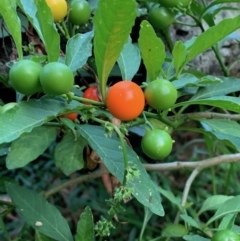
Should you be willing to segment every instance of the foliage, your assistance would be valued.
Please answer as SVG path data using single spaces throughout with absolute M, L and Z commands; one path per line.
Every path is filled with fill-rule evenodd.
M 240 1 L 220 0 L 208 1 L 163 1 L 162 6 L 160 0 L 77 0 L 67 1 L 68 6 L 78 6 L 79 10 L 71 8 L 66 14 L 66 2 L 61 0 L 64 8 L 54 13 L 45 0 L 2 0 L 0 6 L 2 32 L 0 36 L 4 44 L 3 48 L 6 56 L 1 56 L 1 61 L 6 62 L 7 71 L 0 74 L 0 240 L 70 241 L 111 240 L 182 240 L 206 241 L 223 233 L 233 233 L 236 238 L 240 233 L 238 212 L 240 200 L 238 178 L 240 155 L 240 135 L 239 126 L 240 102 L 239 98 L 240 80 L 229 73 L 239 60 L 226 64 L 221 53 L 222 42 L 231 40 L 235 46 L 239 44 L 234 34 L 240 27 L 240 15 L 217 22 L 216 17 L 223 11 L 236 11 Z M 214 53 L 222 72 L 217 76 L 202 72 L 194 66 L 193 59 L 209 50 Z M 172 26 L 182 26 L 199 29 L 201 33 L 187 41 L 171 39 Z M 86 8 L 84 18 L 79 23 L 75 20 L 82 6 Z M 28 69 L 34 76 L 34 87 L 29 86 Z M 19 63 L 23 63 L 20 73 L 11 74 Z M 164 12 L 160 8 L 171 14 L 169 21 L 164 20 Z M 111 94 L 115 87 L 123 83 L 124 88 Z M 37 71 L 32 70 L 31 65 L 39 66 Z M 154 137 L 147 140 L 150 132 Z

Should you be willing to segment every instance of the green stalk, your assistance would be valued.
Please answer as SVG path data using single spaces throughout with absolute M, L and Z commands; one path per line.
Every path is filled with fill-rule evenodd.
M 234 168 L 234 163 L 230 163 L 230 167 L 228 171 L 226 184 L 225 187 L 224 194 L 227 195 L 228 195 L 229 185 L 230 187 L 231 178 L 233 174 Z

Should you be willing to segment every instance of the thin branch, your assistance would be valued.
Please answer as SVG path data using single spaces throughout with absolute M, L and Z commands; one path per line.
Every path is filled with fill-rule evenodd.
M 227 119 L 236 120 L 240 120 L 240 114 L 224 114 L 212 112 L 198 112 L 194 113 L 187 113 L 179 115 L 179 118 L 182 119 L 196 119 L 200 118 L 213 119 Z M 174 117 L 176 116 L 170 116 L 167 118 L 171 120 L 176 118 Z
M 65 182 L 43 193 L 43 195 L 47 198 L 63 189 L 64 188 L 77 184 L 79 184 L 88 180 L 89 180 L 101 177 L 104 173 L 105 174 L 110 172 L 106 169 L 101 169 L 92 173 L 82 176 L 79 177 Z
M 193 181 L 196 176 L 202 169 L 223 163 L 229 163 L 236 162 L 240 161 L 240 153 L 236 154 L 232 154 L 219 156 L 212 158 L 211 158 L 196 162 L 178 162 L 178 161 L 170 163 L 156 164 L 145 164 L 143 165 L 147 171 L 164 171 L 169 170 L 167 171 L 182 169 L 195 169 L 193 172 L 197 172 L 195 170 L 198 169 L 198 173 L 196 174 L 191 174 L 186 184 L 187 187 L 185 187 L 184 194 L 185 199 L 186 199 Z M 101 169 L 92 173 L 79 177 L 63 183 L 45 192 L 44 191 L 44 196 L 47 198 L 63 189 L 64 188 L 74 185 L 79 184 L 88 180 L 98 178 L 105 174 L 109 173 L 110 172 L 106 169 Z
M 187 180 L 185 184 L 184 190 L 183 193 L 181 205 L 184 206 L 185 206 L 189 192 L 192 184 L 196 177 L 200 172 L 203 168 L 197 168 L 193 170 L 193 171 Z
M 238 154 L 233 154 L 223 155 L 211 158 L 196 162 L 177 162 L 179 161 L 169 163 L 153 164 L 144 164 L 145 169 L 148 171 L 161 171 L 183 169 L 194 169 L 198 167 L 202 168 L 201 169 L 217 165 L 221 163 L 229 163 L 236 162 L 240 161 L 240 153 L 236 153 Z

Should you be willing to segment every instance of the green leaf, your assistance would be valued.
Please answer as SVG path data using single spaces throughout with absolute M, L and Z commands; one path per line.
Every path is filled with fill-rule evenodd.
M 224 96 L 215 96 L 217 97 L 213 97 L 205 99 L 190 100 L 185 102 L 181 102 L 174 105 L 174 108 L 181 106 L 187 105 L 191 105 L 195 104 L 200 105 L 207 105 L 221 108 L 232 111 L 238 113 L 240 113 L 240 100 L 238 97 Z
M 150 209 L 145 206 L 144 207 L 144 218 L 142 226 L 140 235 L 139 240 L 142 240 L 143 239 L 143 235 L 145 230 L 147 226 L 148 221 L 150 220 L 153 215 L 153 213 Z
M 229 214 L 239 213 L 240 211 L 240 195 L 238 195 L 224 202 L 218 209 L 213 217 L 209 219 L 205 226 L 207 226 L 216 220 L 221 218 Z
M 178 76 L 180 69 L 184 62 L 186 58 L 187 52 L 186 45 L 185 47 L 184 43 L 180 40 L 176 42 L 173 49 L 172 53 L 173 57 L 173 61 L 176 73 L 177 77 Z
M 208 14 L 210 10 L 211 10 L 213 6 L 218 5 L 222 3 L 232 3 L 234 2 L 239 3 L 239 0 L 217 0 L 212 2 L 207 6 L 205 7 L 203 13 L 202 11 L 201 18 L 202 18 L 207 14 Z M 216 9 L 219 9 L 219 6 L 216 6 Z M 240 9 L 238 8 L 237 8 L 238 10 Z
M 86 207 L 80 217 L 77 227 L 77 232 L 76 236 L 75 241 L 93 241 L 94 239 L 94 229 L 93 216 L 90 207 Z
M 53 62 L 58 60 L 60 53 L 60 37 L 54 25 L 52 13 L 45 0 L 30 1 L 28 0 L 17 0 L 18 6 L 23 10 L 21 11 L 25 12 L 29 20 L 37 32 L 39 36 L 43 42 L 47 52 L 49 62 Z
M 1 0 L 0 9 L 0 13 L 4 19 L 5 22 L 7 26 L 8 30 L 11 35 L 11 36 L 13 39 L 17 49 L 19 59 L 22 59 L 23 57 L 22 47 L 21 22 L 17 14 L 16 9 L 16 4 L 11 1 L 7 0 Z
M 203 88 L 200 88 L 198 92 L 190 99 L 192 100 L 201 99 L 205 99 L 210 97 L 227 95 L 227 94 L 235 92 L 240 90 L 240 80 L 239 78 L 229 77 L 213 77 L 216 81 L 220 81 L 219 83 L 211 85 L 209 85 Z
M 231 230 L 239 234 L 240 234 L 240 226 L 239 226 L 235 224 L 234 224 Z
M 24 133 L 17 139 L 12 142 L 11 147 L 6 159 L 6 165 L 8 169 L 13 169 L 22 167 L 26 165 L 30 162 L 34 160 L 43 153 L 56 138 L 57 134 L 57 128 L 44 126 L 40 126 L 40 127 L 35 128 L 29 133 Z
M 201 53 L 205 51 L 211 47 L 219 41 L 233 32 L 240 28 L 240 17 L 239 15 L 236 17 L 232 18 L 223 20 L 215 26 L 209 28 L 197 37 L 193 43 L 188 49 L 187 57 L 184 64 L 185 65 L 191 60 Z
M 198 235 L 185 235 L 183 238 L 184 240 L 189 241 L 210 241 L 210 239 L 207 239 Z
M 214 76 L 208 75 L 201 77 L 197 77 L 194 75 L 190 73 L 183 73 L 185 74 L 181 74 L 177 80 L 172 81 L 172 82 L 177 89 L 183 88 L 185 87 L 207 87 L 205 88 L 200 88 L 200 90 L 199 92 L 198 90 L 199 88 L 196 88 L 197 93 L 192 97 L 192 99 L 196 99 L 195 98 L 201 90 L 210 89 L 214 91 L 213 88 L 218 89 L 218 87 L 223 81 L 219 78 Z M 206 96 L 206 98 L 208 97 L 212 97 L 210 96 Z M 220 86 L 219 90 L 221 88 Z
M 191 217 L 186 214 L 181 214 L 180 216 L 188 225 L 197 229 L 201 230 L 200 226 L 199 225 L 196 220 L 195 220 Z
M 219 195 L 215 195 L 208 197 L 203 203 L 203 204 L 201 208 L 198 213 L 198 215 L 199 215 L 204 212 L 206 211 L 213 210 L 217 210 L 221 204 L 230 199 L 234 197 L 233 196 Z
M 0 156 L 4 156 L 7 155 L 10 149 L 10 144 L 8 143 L 3 143 L 5 144 L 0 144 Z
M 3 219 L 0 215 L 0 230 L 2 230 L 5 236 L 5 238 L 6 236 L 8 240 L 11 240 L 11 238 L 6 227 L 4 221 L 3 223 Z
M 55 148 L 54 153 L 55 162 L 56 166 L 62 170 L 65 175 L 69 175 L 74 172 L 78 170 L 80 170 L 84 167 L 84 163 L 83 152 L 84 148 L 87 144 L 86 142 L 82 137 L 82 136 L 76 133 L 76 137 L 75 138 L 72 132 L 68 132 L 63 138 L 60 143 L 59 142 Z
M 35 241 L 56 241 L 51 238 L 44 235 L 37 230 L 35 230 Z
M 145 66 L 147 70 L 147 74 L 149 78 L 151 81 L 155 80 L 158 76 L 160 72 L 163 63 L 166 56 L 165 49 L 165 47 L 163 43 L 160 38 L 158 38 L 155 32 L 155 31 L 149 22 L 145 20 L 143 20 L 141 24 L 140 35 L 138 42 L 139 42 L 139 46 L 143 60 Z
M 132 80 L 132 79 L 137 72 L 139 68 L 141 61 L 140 51 L 139 49 L 136 45 L 132 43 L 131 38 L 129 38 L 129 41 L 125 44 L 123 49 L 117 61 L 121 72 L 122 79 L 125 80 Z
M 18 182 L 14 179 L 9 177 L 0 176 L 0 192 L 2 193 L 6 193 L 6 191 L 5 182 L 9 182 L 16 183 Z
M 237 214 L 238 213 L 233 213 L 235 214 L 229 214 L 224 217 L 223 218 L 221 221 L 221 222 L 218 227 L 218 230 L 222 230 L 231 229 L 234 224 Z
M 73 72 L 76 72 L 78 69 L 83 67 L 86 63 L 88 59 L 92 54 L 92 45 L 93 31 L 82 34 L 77 34 L 68 40 L 66 47 L 66 53 L 65 64 L 69 66 Z
M 59 113 L 67 110 L 80 109 L 83 107 L 78 101 L 72 101 L 69 105 L 64 98 L 56 97 L 54 98 L 45 96 L 38 100 L 34 99 L 30 99 L 29 101 L 23 101 L 17 104 L 17 106 L 2 114 L 0 114 L 0 143 L 10 142 L 18 138 L 22 133 L 27 132 L 31 132 L 34 127 L 40 126 L 46 122 L 54 118 L 59 115 Z
M 123 181 L 124 174 L 123 151 L 122 153 L 121 143 L 118 137 L 114 133 L 110 139 L 110 137 L 106 137 L 104 128 L 100 126 L 94 126 L 85 124 L 83 125 L 77 125 L 78 130 L 80 133 L 86 140 L 92 149 L 96 151 L 98 155 L 111 173 L 121 182 Z M 133 194 L 137 200 L 145 206 L 149 208 L 152 212 L 160 216 L 164 216 L 164 212 L 156 185 L 151 180 L 146 171 L 135 152 L 126 144 L 127 151 L 127 155 L 129 168 L 132 167 L 135 169 L 139 170 L 139 176 L 130 181 L 127 182 L 127 187 L 133 188 Z
M 196 84 L 197 83 L 199 79 L 195 76 L 193 74 L 185 73 L 183 74 L 181 74 L 177 80 L 173 80 L 172 82 L 176 88 L 176 89 L 180 89 L 187 86 L 192 84 Z
M 159 187 L 158 186 L 158 190 L 161 194 L 163 196 L 169 200 L 171 202 L 177 206 L 179 210 L 183 210 L 180 200 L 178 200 L 170 190 L 164 190 L 163 188 Z
M 181 224 L 168 224 L 162 231 L 162 236 L 167 237 L 182 237 L 188 233 L 188 230 Z
M 72 235 L 69 227 L 67 222 L 56 207 L 49 203 L 47 201 L 43 196 L 32 190 L 26 189 L 28 188 L 18 186 L 17 184 L 7 183 L 6 186 L 8 193 L 17 209 L 20 215 L 24 220 L 28 224 L 38 231 L 43 234 L 59 241 L 73 241 Z
M 208 120 L 201 120 L 201 123 L 203 123 L 207 125 L 210 129 L 210 131 L 217 139 L 226 141 L 227 142 L 231 142 L 238 151 L 240 151 L 240 125 L 236 122 L 231 120 L 215 119 L 210 119 Z
M 201 17 L 204 12 L 205 8 L 206 7 L 197 2 L 199 1 L 192 1 L 190 6 L 191 8 L 192 13 L 196 16 L 199 16 L 199 20 L 200 19 L 200 15 Z M 215 24 L 214 19 L 212 15 L 208 13 L 203 16 L 203 18 L 208 25 L 210 26 L 214 26 Z
M 105 101 L 106 93 L 106 85 L 108 77 L 123 48 L 124 45 L 127 41 L 136 17 L 137 15 L 137 5 L 135 0 L 100 0 L 98 3 L 98 7 L 96 11 L 93 19 L 94 27 L 94 52 L 98 75 L 100 82 L 100 88 L 103 99 Z

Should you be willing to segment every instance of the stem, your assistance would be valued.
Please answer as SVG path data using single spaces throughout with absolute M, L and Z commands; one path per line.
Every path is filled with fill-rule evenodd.
M 65 21 L 61 21 L 60 23 L 63 29 L 65 34 L 64 35 L 66 38 L 67 39 L 71 38 L 70 37 L 68 30 L 66 26 L 66 25 Z
M 193 169 L 200 168 L 200 170 L 213 166 L 218 165 L 224 163 L 229 163 L 240 162 L 240 153 L 236 153 L 238 154 L 229 154 L 215 157 L 196 162 L 173 162 L 169 163 L 151 164 L 143 164 L 144 168 L 148 171 L 168 171 L 184 169 Z M 106 169 L 102 169 L 94 172 L 71 180 L 63 183 L 58 186 L 51 189 L 43 193 L 43 195 L 47 198 L 54 194 L 58 192 L 62 189 L 67 187 L 70 186 L 84 182 L 88 180 L 93 179 L 100 177 L 104 174 L 106 174 L 110 172 Z
M 202 0 L 202 3 L 203 5 L 205 9 L 207 5 L 205 0 Z
M 92 100 L 81 97 L 76 96 L 72 96 L 72 99 L 75 100 L 85 103 L 94 104 L 92 105 L 98 106 L 102 106 L 102 107 L 106 105 L 104 103 Z
M 152 124 L 150 123 L 146 117 L 145 113 L 143 111 L 144 121 L 145 119 L 145 124 L 149 126 L 152 131 L 154 128 Z
M 170 51 L 171 53 L 173 49 L 173 47 L 174 45 L 170 35 L 170 30 L 169 32 L 170 28 L 168 28 L 161 31 L 161 32 L 165 39 L 166 39 L 168 47 Z
M 179 126 L 179 122 L 173 122 L 166 118 L 161 116 L 160 114 L 158 119 L 167 125 L 171 126 L 171 127 L 175 128 Z
M 127 181 L 126 179 L 128 164 L 128 159 L 127 154 L 126 143 L 123 137 L 123 135 L 117 126 L 116 126 L 112 124 L 113 127 L 116 132 L 117 133 L 121 143 L 123 155 L 124 161 L 124 169 L 125 169 L 124 173 L 124 177 L 122 185 L 125 186 Z
M 192 25 L 194 24 L 189 24 L 185 22 L 179 21 L 175 21 L 174 24 L 178 24 L 186 26 L 194 27 L 198 27 L 198 25 L 196 24 Z
M 175 158 L 180 152 L 181 152 L 188 147 L 194 144 L 199 143 L 204 143 L 206 142 L 202 139 L 194 139 L 186 143 L 179 148 L 174 155 Z
M 58 23 L 56 23 L 57 28 L 59 29 L 61 33 L 65 36 L 65 34 L 64 30 L 60 24 Z
M 52 195 L 69 186 L 72 186 L 83 182 L 89 180 L 94 179 L 100 177 L 104 174 L 106 174 L 110 172 L 106 169 L 101 169 L 89 174 L 82 176 L 79 177 L 68 181 L 61 184 L 43 193 L 43 195 L 47 198 L 48 198 Z
M 145 169 L 148 171 L 166 171 L 184 169 L 194 169 L 200 167 L 205 169 L 213 166 L 218 165 L 222 163 L 229 163 L 240 162 L 240 153 L 236 153 L 238 154 L 229 154 L 206 159 L 201 161 L 195 162 L 179 162 L 177 161 L 169 163 L 148 164 L 144 164 Z
M 224 76 L 229 76 L 229 74 L 228 70 L 223 61 L 219 52 L 218 46 L 216 45 L 211 47 L 213 51 L 214 52 L 217 59 L 224 74 Z M 201 22 L 196 18 L 194 18 L 196 17 L 192 15 L 188 15 L 191 16 L 193 18 L 196 23 L 200 28 L 203 33 L 205 31 Z
M 218 46 L 213 46 L 212 49 L 215 54 L 215 55 L 217 59 L 224 74 L 224 76 L 228 77 L 229 76 L 229 72 L 223 61 L 219 52 L 219 50 Z
M 228 195 L 228 192 L 229 188 L 232 175 L 232 174 L 234 170 L 234 165 L 232 162 L 230 165 L 230 168 L 228 172 L 227 179 L 224 192 L 225 195 Z
M 228 68 L 228 71 L 230 71 L 234 66 L 236 64 L 240 61 L 240 58 L 237 58 L 236 60 L 232 62 Z
M 211 119 L 225 119 L 236 120 L 236 121 L 240 120 L 240 114 L 224 114 L 212 112 L 201 112 L 189 113 L 181 114 L 179 115 L 180 110 L 178 113 L 178 117 L 179 119 L 183 119 L 185 121 L 189 119 L 198 119 L 202 118 Z M 169 116 L 168 118 L 171 120 L 177 118 L 174 116 Z
M 124 164 L 124 169 L 125 169 L 124 173 L 124 177 L 122 185 L 125 186 L 126 184 L 126 177 L 128 165 L 128 159 L 127 154 L 126 143 L 125 141 L 122 133 L 117 126 L 109 122 L 104 121 L 94 117 L 91 118 L 91 119 L 106 126 L 107 125 L 111 126 L 115 131 L 117 134 L 120 140 L 122 148 Z
M 189 192 L 192 184 L 197 175 L 199 174 L 202 169 L 203 168 L 196 168 L 191 174 L 187 180 L 183 193 L 181 205 L 184 206 L 185 206 Z
M 182 114 L 182 113 L 185 109 L 189 107 L 189 105 L 185 104 L 187 105 L 182 106 L 178 112 L 177 115 L 178 119 L 179 117 L 179 115 Z
M 216 186 L 215 170 L 214 167 L 211 167 L 211 172 L 212 180 L 213 194 L 214 195 L 218 194 L 217 193 Z
M 57 127 L 61 127 L 62 125 L 56 122 L 47 122 L 42 125 L 46 126 Z
M 5 205 L 10 207 L 14 207 L 14 204 L 11 202 L 0 200 L 0 205 L 3 205 L 1 206 Z

